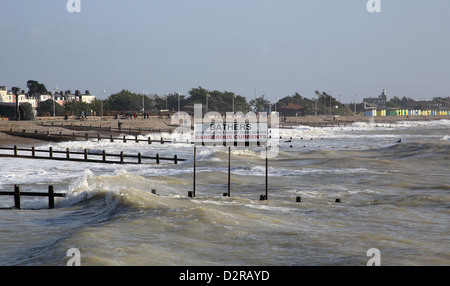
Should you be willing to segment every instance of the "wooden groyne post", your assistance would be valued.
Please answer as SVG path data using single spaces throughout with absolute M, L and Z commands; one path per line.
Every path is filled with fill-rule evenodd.
M 122 152 L 119 154 L 109 154 L 103 149 L 101 153 L 97 152 L 89 152 L 88 148 L 81 152 L 77 151 L 73 152 L 67 148 L 63 151 L 53 150 L 52 146 L 45 150 L 37 150 L 34 146 L 30 149 L 22 148 L 18 148 L 16 144 L 13 148 L 4 147 L 0 147 L 0 150 L 12 150 L 13 154 L 11 155 L 0 153 L 0 158 L 3 157 L 31 159 L 45 159 L 52 160 L 85 162 L 115 164 L 143 164 L 143 160 L 155 160 L 156 164 L 160 164 L 160 161 L 166 161 L 173 162 L 175 165 L 182 161 L 186 161 L 186 159 L 182 159 L 175 155 L 172 157 L 162 157 L 157 153 L 155 157 L 149 156 L 143 156 L 140 152 L 136 155 L 127 155 Z M 37 152 L 42 153 L 47 153 L 49 157 L 35 156 Z M 132 158 L 137 159 L 137 162 L 126 162 L 124 158 Z M 31 152 L 31 155 L 18 154 L 19 151 L 24 152 Z M 119 160 L 107 160 L 107 157 L 119 158 Z M 92 159 L 87 157 L 97 156 L 102 158 L 100 159 Z M 55 154 L 65 154 L 62 156 L 55 156 Z
M 20 210 L 21 208 L 21 197 L 23 196 L 36 197 L 48 197 L 48 203 L 49 209 L 54 209 L 55 205 L 54 201 L 55 197 L 65 197 L 65 193 L 56 193 L 54 192 L 54 188 L 51 184 L 48 188 L 48 192 L 47 193 L 37 192 L 21 192 L 20 190 L 20 186 L 15 184 L 13 192 L 0 192 L 0 196 L 13 196 L 14 198 L 14 208 Z

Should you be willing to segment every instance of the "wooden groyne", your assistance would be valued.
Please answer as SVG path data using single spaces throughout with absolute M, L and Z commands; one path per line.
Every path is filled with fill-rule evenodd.
M 14 208 L 17 209 L 21 209 L 21 197 L 25 196 L 32 197 L 48 197 L 48 203 L 49 209 L 54 209 L 55 203 L 54 205 L 54 201 L 55 197 L 63 197 L 67 196 L 63 193 L 56 193 L 55 194 L 54 189 L 53 185 L 49 186 L 48 191 L 47 193 L 39 192 L 21 192 L 20 190 L 20 186 L 15 184 L 13 192 L 0 192 L 0 196 L 13 196 L 14 198 Z
M 147 142 L 148 144 L 157 143 L 163 144 L 166 143 L 184 143 L 191 144 L 188 140 L 184 141 L 168 140 L 161 137 L 158 139 L 154 139 L 150 136 L 144 139 L 140 138 L 136 135 L 131 139 L 125 135 L 120 137 L 111 135 L 107 136 L 98 133 L 94 135 L 88 133 L 80 134 L 75 133 L 69 134 L 65 134 L 60 131 L 59 133 L 41 132 L 37 130 L 33 132 L 27 132 L 26 130 L 18 131 L 14 131 L 11 129 L 8 131 L 1 131 L 4 133 L 12 136 L 21 137 L 53 142 L 83 141 L 89 141 L 94 140 L 98 141 L 107 140 L 110 142 L 121 142 L 125 143 L 130 142 Z
M 288 121 L 283 121 L 279 122 L 280 128 L 294 128 L 300 126 L 306 126 L 319 128 L 336 127 L 345 127 L 354 123 L 354 121 L 323 121 L 313 122 L 315 121 L 308 122 L 310 121 L 302 122 L 290 121 L 286 120 Z
M 68 147 L 65 151 L 53 150 L 52 146 L 48 150 L 36 149 L 35 147 L 27 148 L 19 148 L 15 145 L 13 148 L 7 147 L 0 147 L 0 150 L 13 151 L 13 154 L 0 154 L 0 157 L 14 158 L 37 159 L 84 162 L 111 164 L 143 164 L 144 160 L 150 160 L 158 164 L 162 161 L 168 161 L 177 164 L 181 161 L 186 161 L 186 159 L 180 159 L 176 154 L 172 158 L 166 157 L 162 157 L 158 154 L 155 156 L 142 156 L 140 152 L 136 155 L 127 155 L 122 152 L 119 154 L 112 154 L 108 153 L 104 150 L 100 151 L 90 151 L 85 148 L 83 152 L 75 151 L 70 151 Z M 45 156 L 38 156 L 37 153 L 43 153 L 48 154 Z M 136 159 L 133 161 L 124 160 L 127 158 L 131 158 Z M 63 154 L 63 156 L 55 156 L 55 154 Z M 119 158 L 115 160 L 111 160 L 111 158 Z
M 68 124 L 60 123 L 62 124 L 56 124 L 52 122 L 51 124 L 47 124 L 43 122 L 40 126 L 47 127 L 61 127 L 67 129 L 78 131 L 87 131 L 94 130 L 104 132 L 110 132 L 121 133 L 129 135 L 139 135 L 145 133 L 153 133 L 172 132 L 174 128 L 164 128 L 166 129 L 158 128 L 143 128 L 141 127 L 137 128 L 127 127 L 129 128 L 122 127 L 122 123 L 118 121 L 118 126 L 117 128 L 110 126 L 106 126 L 98 125 L 100 126 L 86 125 L 81 124 L 77 125 L 72 123 Z

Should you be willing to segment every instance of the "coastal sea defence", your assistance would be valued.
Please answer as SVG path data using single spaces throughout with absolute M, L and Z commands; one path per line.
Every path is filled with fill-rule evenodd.
M 15 184 L 13 192 L 0 192 L 0 196 L 13 196 L 14 198 L 14 209 L 16 209 L 20 210 L 21 208 L 21 197 L 27 196 L 28 197 L 48 197 L 48 208 L 50 209 L 54 209 L 55 207 L 55 197 L 64 197 L 67 195 L 64 193 L 55 193 L 54 190 L 54 186 L 52 185 L 51 184 L 48 188 L 48 193 L 40 192 L 21 192 L 20 190 L 20 186 Z
M 368 262 L 367 249 L 380 249 L 381 265 L 447 265 L 450 255 L 442 238 L 448 235 L 449 182 L 448 177 L 450 146 L 449 120 L 418 122 L 399 122 L 395 124 L 379 124 L 375 118 L 377 124 L 355 123 L 350 126 L 337 128 L 317 128 L 305 126 L 280 130 L 280 136 L 289 140 L 280 140 L 280 154 L 268 163 L 270 200 L 258 199 L 265 189 L 266 163 L 260 155 L 261 148 L 243 149 L 222 147 L 197 149 L 196 198 L 188 198 L 185 193 L 193 188 L 193 146 L 186 144 L 128 144 L 112 143 L 107 140 L 45 143 L 35 147 L 46 151 L 51 147 L 55 150 L 104 150 L 108 153 L 117 153 L 118 145 L 126 154 L 141 152 L 149 157 L 158 152 L 162 156 L 175 153 L 189 161 L 174 164 L 88 164 L 59 161 L 0 158 L 0 191 L 12 192 L 16 184 L 20 184 L 21 192 L 46 192 L 47 185 L 54 185 L 57 192 L 66 193 L 65 199 L 55 199 L 55 209 L 50 212 L 45 198 L 22 197 L 21 210 L 2 210 L 0 253 L 0 265 L 65 265 L 70 258 L 65 256 L 69 248 L 80 249 L 82 266 L 109 265 L 287 265 L 364 265 Z M 0 197 L 0 209 L 14 206 L 13 197 Z M 228 157 L 231 156 L 231 196 L 222 196 L 228 189 Z M 156 196 L 151 189 L 159 190 Z
M 9 158 L 36 159 L 83 162 L 113 164 L 142 164 L 144 159 L 155 160 L 155 164 L 160 164 L 161 161 L 170 161 L 177 165 L 179 161 L 186 161 L 186 159 L 179 159 L 177 155 L 173 155 L 174 158 L 162 157 L 158 154 L 155 156 L 142 156 L 140 152 L 136 155 L 127 155 L 122 152 L 115 154 L 108 153 L 104 150 L 100 151 L 90 151 L 85 148 L 83 152 L 77 151 L 72 151 L 68 148 L 64 151 L 53 150 L 53 146 L 46 150 L 38 149 L 34 147 L 28 148 L 19 148 L 15 146 L 11 148 L 7 147 L 0 147 L 0 151 L 13 151 L 13 154 L 8 154 L 0 153 L 0 157 Z M 127 158 L 133 158 L 138 160 L 133 162 L 124 160 Z M 44 153 L 49 154 L 46 156 L 37 156 L 37 153 Z M 107 160 L 108 157 L 119 158 L 118 160 Z M 93 156 L 101 157 L 101 159 L 94 159 L 88 157 Z M 55 154 L 63 154 L 63 156 L 55 156 Z

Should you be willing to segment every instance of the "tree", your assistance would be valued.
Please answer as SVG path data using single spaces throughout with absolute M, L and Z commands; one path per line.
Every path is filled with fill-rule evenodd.
M 234 109 L 236 113 L 237 111 L 246 112 L 248 109 L 248 105 L 246 101 L 245 97 L 239 96 L 232 92 L 226 91 L 221 92 L 217 90 L 211 91 L 205 89 L 200 86 L 198 88 L 194 88 L 189 91 L 189 96 L 188 101 L 190 105 L 198 104 L 202 104 L 206 111 L 216 111 L 221 113 L 232 112 L 233 110 L 233 101 L 234 103 Z
M 30 97 L 39 98 L 39 95 L 47 94 L 48 93 L 47 89 L 45 85 L 40 83 L 37 81 L 33 80 L 29 80 L 27 83 L 27 87 L 29 90 L 27 94 L 29 98 Z
M 110 108 L 111 110 L 122 111 L 138 111 L 142 110 L 142 94 L 133 93 L 129 91 L 124 89 L 118 93 L 114 94 L 109 97 L 110 103 Z
M 23 103 L 21 104 L 20 105 L 20 116 L 21 120 L 26 120 L 24 121 L 30 120 L 34 120 L 34 113 L 32 105 L 29 103 Z
M 255 99 L 252 99 L 249 103 L 250 106 L 256 107 L 256 110 L 257 112 L 262 111 L 266 108 L 268 108 L 270 104 L 269 100 L 265 99 L 265 95 L 263 95 Z M 256 103 L 255 105 L 255 101 L 256 99 Z
M 37 112 L 38 116 L 49 116 L 53 115 L 53 101 L 52 99 L 48 99 L 48 100 L 41 102 L 40 101 L 37 108 Z M 55 103 L 55 112 L 56 116 L 63 116 L 64 114 L 65 108 L 56 102 Z
M 67 111 L 71 111 L 73 115 L 81 115 L 83 111 L 86 114 L 90 114 L 91 110 L 92 110 L 91 105 L 85 102 L 78 101 L 76 100 L 71 100 L 73 101 L 66 102 L 64 106 L 64 107 Z

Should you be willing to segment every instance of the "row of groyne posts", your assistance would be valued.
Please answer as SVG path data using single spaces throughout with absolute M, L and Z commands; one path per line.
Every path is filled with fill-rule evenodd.
M 84 135 L 80 135 L 75 133 L 69 134 L 65 134 L 61 131 L 58 133 L 43 132 L 39 132 L 36 130 L 33 132 L 28 132 L 24 129 L 21 131 L 14 131 L 11 127 L 9 131 L 2 131 L 10 135 L 26 137 L 40 139 L 47 139 L 43 137 L 47 137 L 49 139 L 59 140 L 84 141 L 88 141 L 92 139 L 96 139 L 97 141 L 108 140 L 112 143 L 117 142 L 121 142 L 125 143 L 130 142 L 146 142 L 150 145 L 153 143 L 158 143 L 162 144 L 169 143 L 181 143 L 192 144 L 189 140 L 184 141 L 182 140 L 177 141 L 175 137 L 171 140 L 166 140 L 161 135 L 160 139 L 153 139 L 149 136 L 145 139 L 140 139 L 137 134 L 131 139 L 125 135 L 118 137 L 114 136 L 111 134 L 108 136 L 103 136 L 98 133 L 97 135 L 93 136 L 88 133 L 84 133 Z
M 54 186 L 49 186 L 47 193 L 37 192 L 20 192 L 20 185 L 14 185 L 14 192 L 0 192 L 0 196 L 14 196 L 14 209 L 21 209 L 21 196 L 38 197 L 48 197 L 48 201 L 49 209 L 54 209 L 54 201 L 55 197 L 65 197 L 65 193 L 54 193 Z M 188 192 L 188 197 L 192 198 L 196 198 L 196 169 L 197 165 L 196 160 L 197 147 L 194 146 L 193 178 L 193 190 Z M 260 195 L 260 200 L 268 200 L 268 166 L 269 160 L 267 154 L 268 147 L 266 145 L 265 172 L 265 194 Z M 223 193 L 223 196 L 231 197 L 231 147 L 228 147 L 228 184 L 227 193 Z M 96 160 L 88 160 L 87 157 L 88 153 L 86 149 L 84 153 L 75 152 L 78 154 L 85 154 L 85 159 L 78 159 L 78 161 L 100 162 Z M 16 145 L 13 149 L 16 154 L 11 157 L 20 157 L 16 153 L 20 150 L 31 151 L 28 149 L 19 149 Z M 150 157 L 147 158 L 156 159 L 158 164 L 160 159 L 171 160 L 171 158 L 161 158 L 158 156 L 156 158 Z M 177 159 L 176 154 L 173 159 L 176 165 L 178 160 L 186 161 L 186 159 Z M 296 200 L 297 204 L 302 202 L 301 197 L 297 196 Z M 103 162 L 107 162 L 106 159 L 105 151 L 103 151 Z M 50 146 L 50 150 L 43 152 L 48 152 L 51 160 L 52 151 Z M 138 156 L 138 164 L 141 164 L 142 157 Z M 68 159 L 71 153 L 67 149 L 66 154 Z M 124 156 L 122 151 L 121 158 L 121 163 L 124 163 L 123 158 Z M 340 204 L 341 200 L 338 197 L 335 202 Z M 32 149 L 33 157 L 36 151 L 34 147 Z M 0 147 L 0 150 L 11 149 L 9 148 Z M 152 188 L 152 193 L 156 195 L 156 190 Z M 0 157 L 6 157 L 6 155 L 0 155 Z M 40 159 L 49 159 L 46 157 Z M 109 163 L 118 163 L 114 161 Z
M 46 127 L 63 127 L 75 129 L 83 129 L 94 130 L 96 129 L 106 131 L 115 132 L 113 131 L 120 132 L 138 133 L 140 134 L 143 132 L 147 132 L 151 133 L 156 132 L 162 133 L 160 132 L 169 132 L 173 129 L 167 128 L 169 129 L 165 129 L 157 128 L 159 129 L 151 128 L 144 128 L 140 127 L 136 128 L 128 127 L 129 128 L 122 127 L 122 122 L 118 121 L 118 126 L 119 127 L 115 128 L 111 126 L 107 127 L 101 125 L 97 126 L 93 126 L 92 124 L 88 125 L 84 125 L 82 124 L 78 125 L 73 123 L 67 124 L 62 123 L 60 124 L 54 124 L 54 122 L 51 122 L 51 124 L 45 124 L 44 121 L 41 125 L 41 126 Z
M 14 198 L 14 208 L 20 210 L 21 208 L 21 197 L 27 196 L 28 197 L 48 197 L 48 208 L 50 209 L 54 209 L 55 207 L 55 197 L 64 197 L 67 195 L 63 193 L 55 193 L 54 191 L 54 187 L 55 186 L 51 185 L 48 187 L 48 191 L 47 193 L 39 192 L 21 192 L 20 190 L 20 186 L 15 184 L 13 192 L 0 192 L 0 196 L 13 196 Z
M 143 160 L 146 159 L 155 160 L 156 164 L 160 164 L 163 161 L 170 161 L 177 165 L 179 161 L 185 161 L 188 159 L 182 159 L 175 155 L 172 158 L 168 157 L 162 157 L 158 154 L 155 156 L 143 156 L 140 152 L 136 155 L 126 155 L 123 151 L 118 154 L 112 154 L 108 153 L 104 150 L 97 152 L 90 151 L 85 148 L 83 152 L 77 151 L 72 151 L 68 148 L 64 151 L 55 150 L 51 147 L 45 150 L 41 149 L 36 149 L 35 147 L 27 148 L 18 148 L 16 144 L 13 148 L 7 147 L 0 147 L 1 150 L 13 151 L 13 154 L 0 154 L 0 157 L 34 159 L 44 159 L 51 160 L 70 161 L 113 164 L 143 164 Z M 134 158 L 138 160 L 133 162 L 124 160 L 127 158 Z M 108 160 L 107 157 L 112 157 L 119 158 L 119 160 Z M 38 156 L 37 153 L 47 153 L 47 156 Z M 101 157 L 101 159 L 92 159 L 92 156 Z M 64 156 L 53 156 L 56 154 L 64 154 Z M 22 154 L 18 154 L 20 150 Z M 23 154 L 24 151 L 28 154 Z

